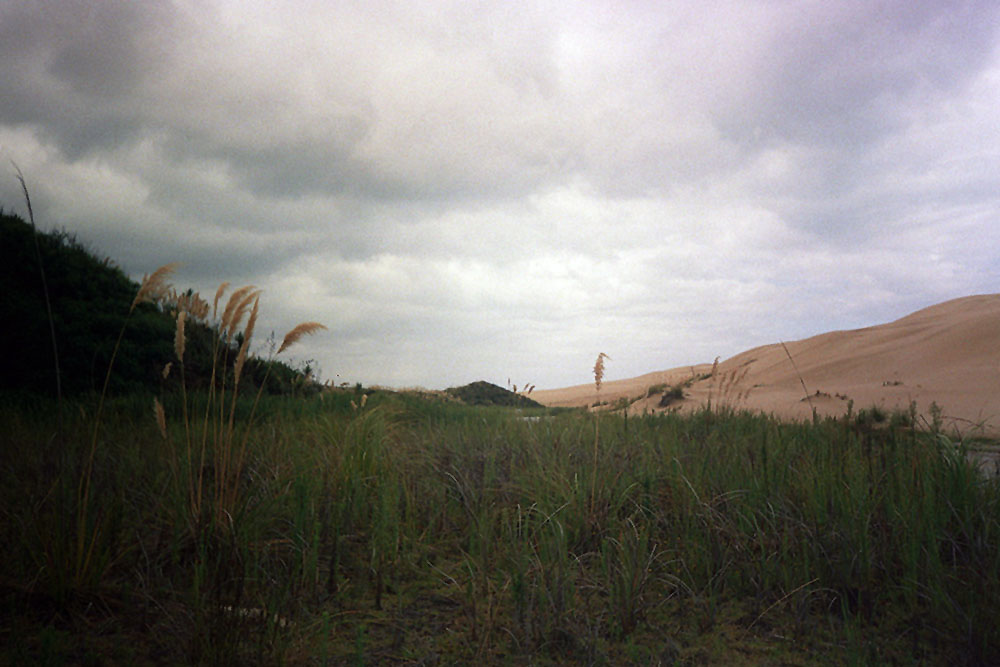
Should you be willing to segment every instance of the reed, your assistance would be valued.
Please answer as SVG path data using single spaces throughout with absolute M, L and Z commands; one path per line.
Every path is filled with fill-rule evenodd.
M 181 405 L 186 447 L 188 514 L 190 529 L 196 536 L 206 520 L 213 529 L 229 529 L 241 503 L 241 477 L 245 468 L 248 443 L 252 424 L 272 366 L 268 363 L 268 370 L 258 388 L 245 426 L 240 434 L 236 418 L 243 372 L 248 359 L 260 310 L 260 290 L 250 284 L 232 291 L 214 329 L 211 380 L 200 426 L 201 437 L 196 466 L 193 455 L 192 434 L 200 425 L 191 423 L 189 403 L 184 373 L 185 329 L 187 317 L 204 318 L 208 312 L 208 304 L 196 295 L 174 300 L 173 305 L 177 307 L 174 349 L 181 371 Z M 298 325 L 286 334 L 281 346 L 268 362 L 305 336 L 326 328 L 314 321 Z M 210 493 L 212 509 L 205 515 L 207 483 L 205 463 L 208 451 L 212 451 L 211 486 Z M 152 286 L 140 290 L 140 295 L 161 294 L 164 288 L 158 282 L 158 271 L 148 280 Z M 213 316 L 217 314 L 219 303 L 230 284 L 224 281 L 215 292 L 212 309 Z M 230 387 L 229 357 L 234 341 L 239 343 L 232 366 Z
M 590 512 L 593 518 L 595 510 L 596 488 L 598 464 L 600 425 L 600 411 L 599 407 L 600 399 L 600 392 L 603 381 L 605 370 L 605 360 L 611 358 L 602 352 L 597 356 L 593 370 L 595 387 L 597 399 L 598 409 L 595 418 L 595 427 L 593 453 L 593 464 L 590 495 Z

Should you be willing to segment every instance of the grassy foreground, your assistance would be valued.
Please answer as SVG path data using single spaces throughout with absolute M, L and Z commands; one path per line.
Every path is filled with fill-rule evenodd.
M 960 449 L 941 435 L 902 429 L 864 430 L 840 420 L 798 426 L 737 412 L 633 417 L 469 407 L 402 394 L 345 392 L 307 399 L 264 398 L 255 409 L 235 407 L 234 439 L 207 438 L 207 452 L 194 447 L 183 412 L 197 413 L 210 397 L 164 400 L 160 426 L 147 398 L 109 400 L 93 447 L 95 409 L 84 401 L 64 410 L 61 430 L 49 406 L 7 400 L 0 408 L 6 442 L 0 455 L 0 600 L 0 646 L 9 664 L 667 664 L 998 664 L 1000 648 L 1000 485 L 977 472 Z M 235 442 L 244 448 L 239 461 L 222 461 Z

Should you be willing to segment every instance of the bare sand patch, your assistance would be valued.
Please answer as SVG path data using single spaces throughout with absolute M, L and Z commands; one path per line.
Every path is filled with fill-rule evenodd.
M 534 390 L 531 398 L 547 406 L 591 406 L 599 400 L 613 404 L 621 399 L 630 400 L 630 412 L 697 409 L 709 403 L 765 412 L 786 419 L 809 419 L 814 408 L 820 416 L 843 416 L 852 402 L 854 411 L 877 406 L 887 411 L 909 410 L 912 402 L 921 418 L 930 421 L 932 403 L 940 407 L 945 426 L 965 434 L 981 434 L 1000 438 L 1000 294 L 964 297 L 926 308 L 890 323 L 854 330 L 836 331 L 801 340 L 757 347 L 720 362 L 711 378 L 712 362 L 651 373 L 625 380 L 604 380 L 599 397 L 592 383 L 554 390 Z M 660 408 L 661 395 L 645 396 L 651 386 L 687 383 L 684 400 Z

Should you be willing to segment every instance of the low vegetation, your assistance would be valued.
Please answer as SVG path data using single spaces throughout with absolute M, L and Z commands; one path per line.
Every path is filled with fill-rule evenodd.
M 941 435 L 894 429 L 861 432 L 841 420 L 799 426 L 737 413 L 622 417 L 575 412 L 527 422 L 514 412 L 374 391 L 361 407 L 345 392 L 312 399 L 265 398 L 252 419 L 249 398 L 238 403 L 240 462 L 218 467 L 219 453 L 235 451 L 224 437 L 189 451 L 180 406 L 165 400 L 165 436 L 146 400 L 115 399 L 106 408 L 98 446 L 87 468 L 93 415 L 81 404 L 64 432 L 55 432 L 46 407 L 2 411 L 11 446 L 3 449 L 3 644 L 9 661 L 168 663 L 396 664 L 401 663 L 670 664 L 809 663 L 821 656 L 835 663 L 991 664 L 1000 659 L 1000 490 Z M 77 491 L 88 468 L 91 493 L 84 502 Z
M 390 391 L 270 392 L 266 358 L 259 382 L 245 376 L 259 300 L 253 290 L 221 291 L 205 306 L 143 304 L 166 274 L 155 272 L 118 305 L 120 331 L 136 325 L 129 312 L 169 316 L 170 330 L 145 332 L 161 366 L 157 387 L 66 397 L 57 422 L 54 395 L 24 394 L 0 402 L 6 445 L 0 451 L 0 646 L 10 664 L 874 664 L 998 664 L 1000 650 L 1000 485 L 971 464 L 961 443 L 889 418 L 883 428 L 858 428 L 853 418 L 791 424 L 734 410 L 723 402 L 695 414 L 619 415 L 607 412 L 515 410 Z M 189 385 L 190 323 L 199 320 L 210 333 L 203 381 Z M 319 326 L 308 322 L 288 332 L 275 354 Z M 111 377 L 119 372 L 114 339 L 106 355 Z M 593 369 L 599 392 L 606 354 Z
M 454 397 L 467 405 L 494 406 L 501 406 L 527 408 L 542 408 L 540 404 L 525 395 L 517 393 L 506 389 L 485 381 L 478 381 L 463 386 L 447 389 L 446 393 Z

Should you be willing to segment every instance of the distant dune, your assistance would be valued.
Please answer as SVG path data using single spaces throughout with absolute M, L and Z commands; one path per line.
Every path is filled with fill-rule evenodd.
M 629 412 L 693 409 L 704 405 L 711 397 L 712 403 L 769 413 L 785 419 L 808 419 L 813 407 L 821 415 L 843 416 L 852 400 L 855 411 L 878 406 L 888 410 L 907 410 L 914 401 L 919 414 L 929 421 L 932 402 L 941 408 L 946 426 L 964 433 L 1000 436 L 1000 294 L 964 297 L 933 306 L 890 323 L 856 330 L 832 332 L 785 344 L 788 354 L 780 343 L 754 348 L 719 363 L 713 379 L 711 362 L 657 372 L 626 380 L 604 381 L 599 399 L 610 402 L 644 396 L 651 386 L 687 383 L 684 399 L 660 408 L 661 394 L 643 397 L 630 404 Z M 535 390 L 531 397 L 546 406 L 588 406 L 599 400 L 592 383 L 558 390 Z

